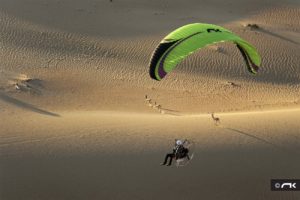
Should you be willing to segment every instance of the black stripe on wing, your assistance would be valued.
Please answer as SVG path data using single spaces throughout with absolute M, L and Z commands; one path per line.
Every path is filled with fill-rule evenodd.
M 159 60 L 166 51 L 174 44 L 180 40 L 174 40 L 176 41 L 160 43 L 155 50 L 151 58 L 150 63 L 150 68 L 149 73 L 151 78 L 157 80 L 158 80 L 156 76 L 155 75 L 155 68 Z
M 258 72 L 259 67 L 252 62 L 248 55 L 245 51 L 240 45 L 236 44 L 244 59 L 247 66 L 248 71 L 254 74 L 256 74 L 257 70 Z

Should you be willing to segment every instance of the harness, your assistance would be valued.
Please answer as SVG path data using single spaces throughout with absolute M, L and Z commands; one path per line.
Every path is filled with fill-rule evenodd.
M 175 158 L 178 159 L 186 157 L 189 151 L 189 150 L 182 145 L 178 145 L 175 149 L 175 153 L 173 154 L 175 154 Z

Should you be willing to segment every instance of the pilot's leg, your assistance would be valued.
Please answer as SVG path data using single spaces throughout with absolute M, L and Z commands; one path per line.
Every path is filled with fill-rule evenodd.
M 170 155 L 170 159 L 168 164 L 166 165 L 169 166 L 173 163 L 172 162 L 174 157 L 174 154 L 167 154 Z
M 163 163 L 160 165 L 166 165 L 167 162 L 168 160 L 169 157 L 171 161 L 173 157 L 173 154 L 171 153 L 168 154 L 166 154 L 165 159 Z

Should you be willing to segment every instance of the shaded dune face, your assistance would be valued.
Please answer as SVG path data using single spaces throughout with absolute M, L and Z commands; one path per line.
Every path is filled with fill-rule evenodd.
M 47 27 L 71 33 L 88 35 L 98 37 L 98 36 L 107 37 L 141 36 L 159 34 L 163 31 L 167 31 L 191 22 L 225 23 L 247 17 L 273 7 L 284 5 L 287 3 L 274 0 L 267 0 L 263 2 L 258 0 L 248 0 L 241 2 L 234 0 L 230 0 L 225 2 L 221 0 L 215 0 L 211 3 L 204 0 L 184 2 L 179 0 L 175 0 L 171 2 L 136 0 L 112 2 L 105 0 L 97 1 L 89 0 L 85 2 L 78 0 L 72 1 L 68 0 L 52 1 L 44 1 L 34 0 L 29 2 L 21 0 L 1 0 L 1 11 L 17 18 Z
M 270 190 L 270 179 L 276 177 L 298 177 L 300 161 L 299 156 L 299 109 L 267 112 L 250 112 L 225 114 L 216 114 L 221 120 L 221 126 L 215 126 L 208 114 L 180 117 L 143 114 L 138 113 L 102 112 L 60 112 L 61 117 L 53 117 L 24 112 L 18 117 L 11 115 L 0 121 L 0 125 L 5 132 L 1 132 L 0 157 L 1 180 L 0 185 L 2 199 L 30 199 L 38 197 L 42 199 L 63 199 L 104 198 L 131 199 L 137 196 L 141 196 L 145 199 L 151 199 L 155 196 L 166 199 L 183 198 L 196 199 L 200 196 L 207 199 L 213 198 L 217 199 L 221 196 L 250 200 L 262 196 L 268 200 L 299 199 L 299 194 L 295 192 L 289 192 L 275 193 Z M 172 150 L 174 138 L 189 138 L 195 142 L 195 155 L 190 164 L 183 168 L 168 167 L 159 165 L 163 160 L 166 153 Z M 170 187 L 177 189 L 170 194 L 163 192 Z M 216 192 L 216 186 L 221 187 Z M 244 184 L 246 178 L 248 184 Z

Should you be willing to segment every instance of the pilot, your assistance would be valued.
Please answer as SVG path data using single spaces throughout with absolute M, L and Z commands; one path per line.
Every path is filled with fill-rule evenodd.
M 184 142 L 181 140 L 175 139 L 175 144 L 173 148 L 173 152 L 171 153 L 166 154 L 165 159 L 163 163 L 161 163 L 161 165 L 165 165 L 170 166 L 172 163 L 173 158 L 178 159 L 187 157 L 188 161 L 190 159 L 188 154 L 189 150 L 183 146 Z M 168 160 L 168 158 L 169 159 L 169 163 Z M 168 162 L 168 165 L 167 163 Z

